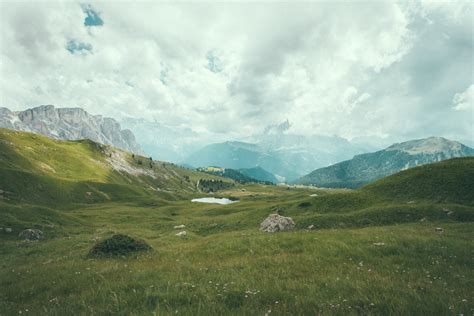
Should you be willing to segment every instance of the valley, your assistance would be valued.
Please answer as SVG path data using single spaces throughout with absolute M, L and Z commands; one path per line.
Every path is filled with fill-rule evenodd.
M 474 1 L 154 1 L 0 0 L 0 217 L 0 316 L 235 316 L 474 316 Z
M 474 276 L 472 265 L 474 230 L 474 158 L 456 158 L 407 170 L 357 189 L 324 189 L 250 183 L 240 184 L 228 179 L 167 164 L 89 141 L 58 141 L 34 134 L 1 129 L 0 136 L 0 254 L 2 258 L 0 265 L 0 314 L 92 314 L 221 315 L 384 314 L 469 314 L 473 312 Z M 89 257 L 89 252 L 95 244 L 115 234 L 125 234 L 145 241 L 152 250 L 117 257 Z M 295 230 L 270 234 L 259 230 L 260 223 L 272 212 L 291 217 L 296 225 Z M 200 179 L 229 183 L 228 187 L 208 194 L 197 185 Z M 38 241 L 22 241 L 17 235 L 26 228 L 41 229 L 45 239 Z M 195 203 L 190 200 L 204 197 L 228 198 L 239 202 L 226 205 Z M 175 235 L 182 230 L 187 231 L 185 236 Z

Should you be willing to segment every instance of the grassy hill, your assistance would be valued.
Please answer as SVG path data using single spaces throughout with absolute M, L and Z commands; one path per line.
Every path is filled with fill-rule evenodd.
M 474 149 L 457 142 L 448 140 L 440 137 L 430 137 L 425 139 L 413 140 L 398 144 L 398 143 L 380 151 L 358 155 L 349 160 L 343 161 L 324 168 L 317 169 L 295 181 L 295 183 L 311 185 L 320 187 L 345 188 L 357 188 L 382 178 L 413 167 L 429 164 L 457 157 L 470 157 L 474 156 Z
M 362 191 L 369 192 L 392 199 L 419 199 L 436 202 L 448 202 L 461 203 L 470 205 L 474 205 L 474 157 L 469 157 L 465 158 L 456 158 L 437 163 L 426 165 L 400 172 L 396 174 L 377 181 L 364 187 Z
M 196 184 L 199 179 L 218 179 L 229 182 L 230 180 L 178 167 L 173 164 L 151 160 L 147 157 L 137 156 L 119 149 L 86 140 L 76 141 L 59 141 L 35 134 L 4 129 L 0 129 L 0 189 L 6 192 L 2 196 L 7 200 L 37 204 L 58 205 L 77 203 L 90 203 L 121 200 L 133 200 L 137 198 L 154 198 L 159 197 L 176 199 L 181 193 L 194 193 L 200 191 Z
M 205 177 L 217 180 L 221 178 L 156 162 L 150 167 L 148 157 L 138 157 L 87 141 L 57 142 L 32 134 L 0 130 L 0 272 L 0 315 L 34 314 L 39 315 L 94 314 L 274 315 L 388 315 L 466 315 L 474 313 L 474 272 L 471 267 L 474 235 L 474 200 L 472 196 L 472 172 L 473 158 L 455 159 L 402 172 L 357 190 L 317 189 L 255 184 L 237 185 L 216 195 L 238 199 L 237 203 L 222 205 L 194 203 L 191 198 L 210 195 L 198 191 L 197 181 Z M 89 257 L 90 250 L 98 243 L 117 233 L 132 236 L 147 243 L 153 250 L 117 258 Z M 258 231 L 259 223 L 274 212 L 293 217 L 297 227 L 296 231 L 271 234 Z M 45 239 L 38 242 L 21 241 L 17 236 L 24 228 L 37 228 L 44 232 Z M 124 157 L 134 174 L 118 169 L 118 157 Z M 185 225 L 186 237 L 177 237 L 176 225 Z
M 240 183 L 250 183 L 273 184 L 278 182 L 275 176 L 270 173 L 259 167 L 239 169 L 237 170 L 229 168 L 215 167 L 201 167 L 196 169 L 196 170 L 219 176 L 225 177 L 233 180 Z
M 211 167 L 205 167 L 201 168 L 197 168 L 197 170 L 210 174 L 225 177 L 231 179 L 240 183 L 257 182 L 259 182 L 257 180 L 246 175 L 237 170 L 229 168 Z
M 263 182 L 271 183 L 275 184 L 279 182 L 277 178 L 271 173 L 260 167 L 255 167 L 253 168 L 247 168 L 239 169 L 238 171 L 251 178 L 253 178 Z
M 327 190 L 332 194 L 320 197 L 306 198 L 299 203 L 300 209 L 313 213 L 303 220 L 301 224 L 308 224 L 312 223 L 317 227 L 356 227 L 385 225 L 419 221 L 424 219 L 433 220 L 451 219 L 450 220 L 470 221 L 474 220 L 474 157 L 456 158 L 433 164 L 413 168 L 382 179 L 357 190 Z M 300 213 L 298 208 L 293 207 L 288 214 L 296 215 Z

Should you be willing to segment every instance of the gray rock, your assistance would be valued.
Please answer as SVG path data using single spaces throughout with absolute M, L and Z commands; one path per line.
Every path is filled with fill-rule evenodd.
M 444 231 L 444 229 L 439 227 L 437 227 L 436 226 L 435 231 L 439 233 L 443 233 Z
M 37 229 L 26 229 L 20 233 L 19 236 L 22 239 L 30 241 L 34 241 L 43 239 L 43 233 L 41 230 Z
M 11 233 L 13 231 L 12 228 L 5 228 L 5 232 L 7 233 Z
M 261 223 L 260 228 L 261 231 L 273 233 L 273 232 L 284 231 L 289 231 L 295 229 L 295 224 L 293 220 L 289 217 L 285 217 L 278 214 L 271 214 Z
M 314 226 L 312 223 L 311 225 L 309 225 L 307 229 L 310 230 L 311 230 L 315 227 Z
M 175 228 L 173 229 L 181 229 L 185 228 L 185 225 L 178 225 L 173 227 Z

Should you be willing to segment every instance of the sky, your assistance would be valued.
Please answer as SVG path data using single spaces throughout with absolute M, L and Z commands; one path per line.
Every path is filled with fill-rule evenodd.
M 121 119 L 143 119 L 177 129 L 188 129 L 208 140 L 241 139 L 262 132 L 269 126 L 289 121 L 285 132 L 306 135 L 336 135 L 350 139 L 383 139 L 396 141 L 433 136 L 474 142 L 473 5 L 469 2 L 402 1 L 272 2 L 199 2 L 103 1 L 99 2 L 9 1 L 0 0 L 0 106 L 20 110 L 43 104 L 51 104 L 61 107 L 81 107 L 92 113 Z

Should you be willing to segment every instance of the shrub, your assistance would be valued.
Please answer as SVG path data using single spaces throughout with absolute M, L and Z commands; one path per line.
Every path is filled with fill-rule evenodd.
M 92 256 L 115 256 L 126 255 L 135 252 L 152 250 L 150 246 L 142 240 L 139 240 L 126 235 L 120 234 L 116 234 L 111 237 L 99 242 L 90 250 L 89 255 Z

